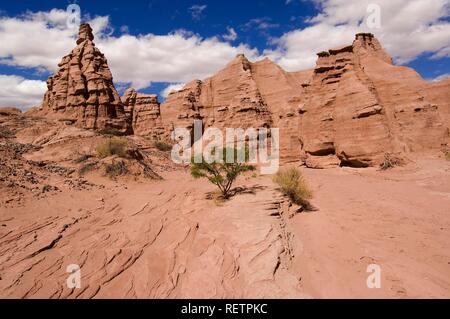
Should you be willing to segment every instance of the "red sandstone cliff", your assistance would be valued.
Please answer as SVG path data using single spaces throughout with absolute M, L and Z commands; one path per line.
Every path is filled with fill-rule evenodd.
M 57 118 L 76 123 L 77 126 L 88 129 L 99 129 L 107 127 L 111 127 L 127 133 L 130 128 L 120 97 L 113 84 L 113 78 L 105 57 L 93 43 L 94 38 L 91 27 L 87 24 L 81 24 L 77 45 L 58 65 L 59 69 L 57 73 L 49 78 L 47 82 L 48 89 L 42 105 L 42 111 L 49 117 Z
M 440 148 L 449 141 L 449 81 L 433 83 L 426 82 L 412 69 L 395 65 L 372 34 L 356 34 L 353 44 L 319 53 L 316 67 L 312 70 L 289 73 L 267 59 L 253 63 L 240 54 L 229 64 L 215 75 L 203 81 L 197 80 L 190 83 L 181 90 L 171 94 L 160 109 L 166 127 L 189 127 L 195 118 L 201 118 L 206 126 L 227 127 L 280 127 L 280 146 L 282 159 L 286 161 L 304 160 L 308 166 L 317 167 L 332 165 L 368 166 L 378 164 L 386 153 L 401 153 Z

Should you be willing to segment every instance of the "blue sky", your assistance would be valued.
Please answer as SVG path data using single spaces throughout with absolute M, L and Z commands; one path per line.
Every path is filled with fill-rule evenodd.
M 355 33 L 361 31 L 374 32 L 397 63 L 413 67 L 427 80 L 450 74 L 450 29 L 448 0 L 386 0 L 370 1 L 322 0 L 196 1 L 169 1 L 157 0 L 123 1 L 116 0 L 108 1 L 22 1 L 2 2 L 0 9 L 0 84 L 6 84 L 0 91 L 0 106 L 7 104 L 24 108 L 33 105 L 38 101 L 46 79 L 55 69 L 60 58 L 75 46 L 73 35 L 65 29 L 64 16 L 67 5 L 75 3 L 80 6 L 83 20 L 92 23 L 97 37 L 95 41 L 108 58 L 119 92 L 131 85 L 144 92 L 161 93 L 169 87 L 177 88 L 191 79 L 209 76 L 221 68 L 238 53 L 245 53 L 252 61 L 267 56 L 289 71 L 311 68 L 314 64 L 316 52 L 351 42 Z M 374 29 L 367 29 L 368 8 L 369 3 L 376 3 L 380 9 L 381 26 Z

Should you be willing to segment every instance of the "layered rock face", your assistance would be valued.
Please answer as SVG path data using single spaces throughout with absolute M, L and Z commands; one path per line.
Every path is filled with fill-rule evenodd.
M 303 160 L 307 166 L 317 168 L 339 165 L 362 167 L 379 164 L 386 153 L 405 153 L 439 148 L 449 142 L 450 111 L 449 98 L 449 80 L 433 83 L 426 82 L 412 69 L 393 65 L 392 60 L 372 34 L 362 33 L 356 35 L 354 42 L 350 45 L 319 53 L 316 67 L 312 70 L 288 73 L 267 59 L 252 64 L 242 55 L 238 55 L 230 64 L 209 79 L 192 81 L 181 90 L 171 94 L 161 108 L 165 126 L 170 129 L 176 127 L 191 127 L 193 119 L 202 119 L 205 126 L 226 127 L 272 127 L 280 129 L 280 151 L 282 162 Z
M 170 94 L 167 100 L 162 106 L 162 113 L 165 123 L 170 123 L 168 127 L 180 127 L 191 128 L 194 120 L 202 120 L 205 128 L 212 126 L 219 128 L 259 128 L 272 126 L 272 120 L 265 101 L 253 76 L 251 64 L 243 55 L 239 55 L 231 62 L 214 76 L 203 81 L 197 80 L 188 83 L 182 90 Z
M 165 135 L 166 129 L 162 123 L 160 111 L 160 104 L 158 101 L 158 96 L 155 94 L 146 94 L 138 93 L 135 89 L 131 88 L 126 90 L 124 96 L 121 98 L 124 105 L 127 116 L 131 121 L 132 129 L 135 135 L 145 136 L 154 139 L 159 140 L 161 135 Z
M 390 57 L 382 50 L 381 46 L 372 34 L 358 34 L 352 45 L 320 53 L 314 73 L 304 98 L 299 134 L 304 143 L 304 149 L 310 162 L 322 161 L 326 163 L 330 163 L 330 157 L 336 157 L 342 165 L 361 166 L 373 165 L 381 160 L 385 153 L 398 153 L 422 150 L 428 148 L 438 148 L 445 143 L 448 132 L 443 118 L 439 111 L 438 106 L 419 91 L 425 83 L 414 70 L 393 65 Z
M 296 72 L 287 72 L 268 59 L 252 63 L 240 54 L 223 69 L 208 79 L 191 81 L 181 90 L 171 93 L 161 108 L 156 95 L 142 94 L 130 89 L 120 98 L 112 82 L 112 76 L 104 56 L 94 45 L 92 31 L 88 24 L 81 25 L 76 48 L 60 62 L 57 74 L 50 78 L 42 107 L 48 116 L 75 122 L 78 126 L 89 129 L 112 128 L 157 140 L 170 140 L 170 133 L 176 128 L 192 129 L 195 120 L 202 121 L 203 127 L 232 128 L 280 128 L 280 155 L 283 162 L 300 160 L 310 167 L 319 168 L 338 165 L 362 167 L 379 164 L 387 152 L 398 154 L 440 148 L 450 143 L 449 137 L 450 123 L 450 80 L 431 83 L 423 80 L 413 69 L 393 65 L 392 60 L 372 34 L 365 33 L 357 34 L 353 44 L 318 53 L 317 66 L 312 70 Z
M 94 38 L 91 27 L 87 24 L 81 24 L 79 32 L 79 38 L 76 46 L 71 53 L 64 57 L 60 63 L 58 72 L 47 80 L 48 90 L 45 95 L 41 109 L 50 117 L 54 117 L 73 122 L 78 126 L 88 129 L 98 129 L 111 127 L 127 133 L 131 130 L 121 99 L 114 86 L 112 76 L 105 57 L 93 43 Z

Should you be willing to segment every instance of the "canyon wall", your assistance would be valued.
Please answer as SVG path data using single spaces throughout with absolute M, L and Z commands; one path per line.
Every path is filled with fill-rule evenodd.
M 48 80 L 48 91 L 45 95 L 41 110 L 46 116 L 59 119 L 87 129 L 114 128 L 124 133 L 140 135 L 155 140 L 170 140 L 171 132 L 178 127 L 192 129 L 195 120 L 201 120 L 203 127 L 232 128 L 280 128 L 280 153 L 282 162 L 301 161 L 310 167 L 319 168 L 337 165 L 361 167 L 377 165 L 382 161 L 386 153 L 403 154 L 431 149 L 439 149 L 449 146 L 450 114 L 450 79 L 427 83 L 413 69 L 394 65 L 391 58 L 372 34 L 366 33 L 357 34 L 352 44 L 320 52 L 314 69 L 296 72 L 287 72 L 268 59 L 252 63 L 242 53 L 209 79 L 189 81 L 183 89 L 171 93 L 163 104 L 159 104 L 157 95 L 139 93 L 129 88 L 121 99 L 114 86 L 112 76 L 105 57 L 94 45 L 92 30 L 88 24 L 82 24 L 80 30 L 76 48 L 60 62 L 58 72 Z
M 449 141 L 450 111 L 449 98 L 450 84 L 448 80 L 432 83 L 425 81 L 411 68 L 393 65 L 391 57 L 385 52 L 373 34 L 359 33 L 351 45 L 319 52 L 315 69 L 297 72 L 287 72 L 268 59 L 252 63 L 240 54 L 233 61 L 215 75 L 203 81 L 196 80 L 186 85 L 182 90 L 172 93 L 161 107 L 161 114 L 167 127 L 191 127 L 194 119 L 201 119 L 206 126 L 225 127 L 276 127 L 280 129 L 280 153 L 284 162 L 302 160 L 308 166 L 318 168 L 334 165 L 344 165 L 363 167 L 380 164 L 386 153 L 400 154 L 444 147 Z

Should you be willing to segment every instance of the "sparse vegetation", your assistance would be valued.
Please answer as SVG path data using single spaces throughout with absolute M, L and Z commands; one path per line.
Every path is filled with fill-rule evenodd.
M 0 138 L 14 138 L 15 136 L 15 135 L 11 130 L 6 127 L 0 126 Z
M 106 127 L 98 131 L 98 133 L 102 135 L 119 136 L 123 136 L 124 134 L 122 132 L 115 128 L 110 127 Z
M 82 175 L 83 175 L 95 169 L 97 165 L 97 163 L 87 163 L 89 164 L 82 165 L 79 170 L 79 174 Z
M 447 161 L 450 161 L 450 150 L 446 152 L 445 157 Z
M 81 155 L 74 160 L 73 159 L 73 163 L 78 164 L 85 162 L 92 157 L 92 156 L 88 154 L 85 154 Z
M 383 170 L 387 170 L 397 166 L 399 166 L 402 164 L 402 160 L 399 158 L 395 156 L 390 153 L 386 153 L 385 155 L 384 153 L 384 159 L 380 166 L 380 169 Z
M 237 162 L 239 151 L 235 148 L 225 148 L 223 149 L 216 149 L 216 152 L 218 152 L 220 160 L 215 160 L 211 163 L 208 163 L 203 156 L 196 158 L 192 158 L 191 167 L 191 175 L 195 178 L 205 178 L 218 187 L 224 200 L 230 197 L 233 183 L 235 182 L 239 175 L 245 172 L 255 170 L 255 166 Z M 227 153 L 233 155 L 233 163 L 227 163 Z M 245 151 L 245 159 L 248 160 L 248 151 Z
M 279 185 L 283 193 L 290 198 L 293 203 L 303 206 L 304 209 L 311 210 L 312 207 L 309 201 L 314 196 L 310 188 L 298 169 L 294 167 L 282 169 L 274 176 L 273 181 Z
M 156 142 L 154 145 L 157 149 L 164 152 L 168 152 L 172 150 L 172 145 L 168 144 L 169 143 L 160 142 Z
M 111 138 L 103 141 L 97 146 L 96 150 L 97 156 L 100 158 L 104 158 L 109 156 L 116 155 L 120 157 L 125 157 L 126 155 L 127 141 L 116 138 Z
M 110 164 L 105 164 L 104 168 L 105 170 L 105 174 L 111 178 L 114 179 L 119 176 L 124 175 L 128 173 L 128 170 L 125 163 L 122 161 L 117 161 Z

